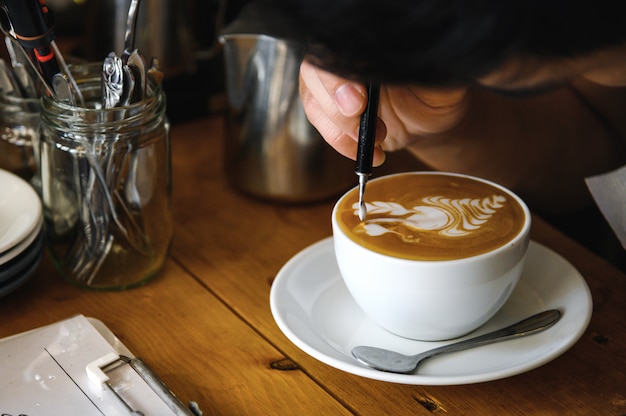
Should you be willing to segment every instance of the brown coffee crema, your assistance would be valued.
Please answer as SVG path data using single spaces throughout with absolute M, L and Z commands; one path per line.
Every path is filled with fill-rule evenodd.
M 435 174 L 406 174 L 392 176 L 368 182 L 365 195 L 368 211 L 366 220 L 361 222 L 358 215 L 358 191 L 354 188 L 337 207 L 337 222 L 346 235 L 359 244 L 374 251 L 395 257 L 420 260 L 445 260 L 465 258 L 487 252 L 506 244 L 519 234 L 525 224 L 525 211 L 511 194 L 491 185 L 468 178 Z

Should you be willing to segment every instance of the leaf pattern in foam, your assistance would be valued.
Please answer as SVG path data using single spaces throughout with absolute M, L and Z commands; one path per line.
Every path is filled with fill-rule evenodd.
M 376 201 L 366 203 L 368 213 L 373 217 L 366 220 L 361 226 L 362 231 L 372 236 L 378 236 L 389 232 L 399 234 L 395 229 L 399 224 L 418 231 L 435 231 L 444 236 L 455 237 L 467 235 L 478 229 L 488 221 L 506 201 L 506 197 L 499 195 L 493 195 L 482 199 L 465 198 L 461 199 L 452 199 L 439 196 L 426 197 L 422 199 L 422 204 L 409 209 L 396 202 Z M 358 216 L 358 202 L 352 206 Z

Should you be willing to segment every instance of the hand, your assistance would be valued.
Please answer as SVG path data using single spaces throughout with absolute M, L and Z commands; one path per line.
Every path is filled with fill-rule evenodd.
M 465 112 L 467 105 L 467 90 L 462 88 L 443 90 L 428 89 L 414 86 L 396 86 L 382 85 L 381 89 L 374 161 L 374 165 L 380 165 L 384 160 L 384 150 L 394 150 L 408 146 L 418 137 L 443 133 L 458 124 Z M 354 159 L 356 155 L 360 117 L 366 106 L 366 89 L 364 85 L 344 79 L 323 70 L 309 63 L 305 60 L 300 67 L 300 95 L 308 118 L 328 143 L 342 155 Z

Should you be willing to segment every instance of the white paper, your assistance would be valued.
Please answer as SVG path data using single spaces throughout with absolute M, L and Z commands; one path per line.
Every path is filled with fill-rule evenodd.
M 134 357 L 101 322 L 80 315 L 42 328 L 0 340 L 0 414 L 34 416 L 66 416 L 71 415 L 92 416 L 127 416 L 130 412 L 109 389 L 102 389 L 87 378 L 86 365 L 111 352 Z M 129 365 L 122 365 L 106 374 L 110 377 L 110 383 L 131 408 L 147 415 L 170 415 L 174 414 L 157 395 Z
M 586 178 L 586 182 L 599 208 L 617 236 L 625 250 L 626 248 L 626 166 L 625 166 L 614 171 L 604 174 Z

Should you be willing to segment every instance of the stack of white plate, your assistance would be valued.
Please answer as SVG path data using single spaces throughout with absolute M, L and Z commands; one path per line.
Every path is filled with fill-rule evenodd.
M 43 255 L 44 245 L 42 205 L 37 194 L 30 184 L 16 175 L 0 168 L 0 298 L 14 291 L 28 280 L 39 265 Z

